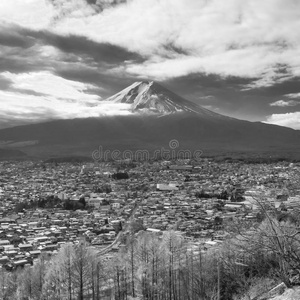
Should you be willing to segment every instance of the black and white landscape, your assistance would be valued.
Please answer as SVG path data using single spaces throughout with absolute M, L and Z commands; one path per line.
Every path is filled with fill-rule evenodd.
M 5 0 L 0 1 L 0 300 L 300 300 L 300 0 Z

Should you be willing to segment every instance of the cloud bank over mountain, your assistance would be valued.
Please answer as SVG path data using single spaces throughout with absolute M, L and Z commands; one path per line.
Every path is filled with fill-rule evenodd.
M 235 117 L 256 121 L 267 121 L 278 122 L 278 118 L 269 116 L 281 115 L 292 121 L 299 110 L 300 42 L 300 2 L 292 0 L 251 0 L 247 1 L 233 0 L 154 0 L 73 0 L 69 1 L 55 0 L 17 0 L 12 2 L 3 0 L 0 4 L 0 65 L 1 69 L 0 78 L 1 99 L 2 107 L 9 97 L 21 105 L 16 105 L 15 114 L 22 114 L 23 104 L 21 98 L 31 96 L 40 97 L 41 105 L 45 110 L 45 119 L 51 117 L 46 112 L 59 111 L 55 109 L 56 101 L 66 104 L 66 100 L 56 94 L 62 85 L 67 85 L 68 97 L 72 97 L 75 111 L 76 105 L 88 111 L 92 101 L 105 98 L 138 80 L 147 79 L 159 81 L 184 97 L 204 106 L 210 106 L 213 110 Z M 43 75 L 47 73 L 55 88 L 47 90 L 47 95 L 56 99 L 48 111 L 44 95 L 39 95 L 36 87 L 21 88 L 16 86 L 20 76 L 30 77 L 37 87 Z M 31 111 L 33 120 L 36 113 L 34 104 Z M 13 112 L 5 103 L 4 110 Z

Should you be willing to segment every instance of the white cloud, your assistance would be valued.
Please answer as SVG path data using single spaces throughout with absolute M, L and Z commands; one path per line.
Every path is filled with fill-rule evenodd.
M 43 0 L 15 0 L 13 1 L 0 1 L 0 21 L 10 23 L 15 23 L 22 26 L 34 29 L 43 29 L 48 27 L 55 13 L 53 7 L 47 1 Z
M 271 106 L 286 107 L 299 105 L 300 103 L 300 102 L 295 101 L 291 100 L 288 101 L 284 100 L 279 100 L 277 101 L 276 101 L 272 103 L 270 103 L 270 107 Z
M 188 4 L 183 0 L 132 0 L 126 4 L 113 9 L 106 10 L 100 15 L 93 15 L 82 20 L 71 18 L 66 19 L 56 25 L 55 30 L 59 33 L 68 34 L 75 31 L 99 42 L 109 42 L 123 46 L 151 57 L 149 61 L 142 65 L 128 65 L 128 71 L 136 75 L 156 76 L 160 79 L 198 72 L 203 72 L 246 77 L 261 77 L 251 88 L 274 84 L 274 82 L 283 81 L 300 72 L 300 31 L 300 3 L 292 0 L 266 0 L 262 2 L 258 0 L 241 1 L 237 0 L 216 0 L 212 1 L 190 0 Z M 167 60 L 164 56 L 167 52 L 163 45 L 168 43 L 180 49 L 188 51 L 189 55 L 178 54 Z M 278 64 L 290 66 L 290 76 L 282 77 L 276 73 Z
M 300 130 L 300 112 L 292 112 L 294 113 L 278 114 L 274 114 L 268 117 L 267 116 L 267 120 L 265 123 L 278 125 Z
M 88 6 L 84 0 L 73 0 L 69 1 L 55 0 L 55 7 L 45 0 L 0 1 L 0 19 L 33 28 L 39 29 L 43 28 L 64 35 L 73 34 L 82 35 L 99 42 L 107 42 L 122 46 L 147 56 L 151 59 L 141 65 L 128 65 L 128 71 L 132 74 L 139 76 L 152 76 L 158 80 L 198 72 L 212 73 L 224 75 L 258 78 L 258 81 L 244 88 L 248 89 L 267 86 L 290 79 L 293 76 L 300 76 L 300 7 L 300 2 L 293 0 L 249 0 L 245 1 L 237 0 L 188 0 L 128 0 L 126 4 L 111 7 L 96 15 L 94 6 Z M 277 64 L 286 65 L 290 71 L 284 76 L 278 73 Z M 168 45 L 184 51 L 171 55 Z M 111 1 L 101 1 L 107 3 L 108 8 Z M 57 20 L 53 27 L 53 20 Z
M 38 122 L 48 119 L 61 118 L 65 119 L 74 118 L 78 118 L 95 117 L 113 115 L 125 115 L 130 114 L 130 104 L 116 103 L 112 103 L 105 101 L 101 101 L 99 96 L 91 94 L 85 93 L 86 90 L 95 88 L 93 85 L 64 79 L 47 72 L 38 72 L 14 74 L 7 72 L 0 74 L 13 82 L 10 91 L 0 91 L 0 100 L 1 106 L 0 119 L 6 120 L 8 115 L 10 119 L 10 125 L 17 124 L 25 124 L 29 122 Z
M 264 65 L 268 59 L 270 65 L 273 59 L 271 55 L 267 58 L 260 53 L 258 47 L 251 47 L 251 48 L 232 50 L 222 53 L 211 54 L 204 57 L 192 55 L 188 56 L 179 56 L 175 59 L 168 59 L 156 57 L 142 64 L 128 65 L 124 68 L 127 72 L 137 76 L 142 76 L 154 77 L 159 80 L 163 80 L 172 77 L 184 76 L 193 73 L 197 73 L 197 72 L 218 74 L 222 76 L 257 77 L 259 73 L 265 72 Z M 273 72 L 271 69 L 269 73 Z
M 300 99 L 300 93 L 289 93 L 291 94 L 286 94 L 285 96 L 292 99 Z
M 86 103 L 97 103 L 100 99 L 99 95 L 86 94 L 85 91 L 90 88 L 96 88 L 94 85 L 68 80 L 58 76 L 56 76 L 48 72 L 36 72 L 15 74 L 9 72 L 5 72 L 0 75 L 12 81 L 12 87 L 18 89 L 24 89 L 47 95 L 51 97 L 64 99 L 78 101 Z
M 10 116 L 10 125 L 17 124 L 26 124 L 30 119 L 30 122 L 37 122 L 49 119 L 61 119 L 80 118 L 95 117 L 115 115 L 126 115 L 130 114 L 130 104 L 118 103 L 110 103 L 106 101 L 98 101 L 97 105 L 91 106 L 87 103 L 79 101 L 68 101 L 60 100 L 54 97 L 50 97 L 36 96 L 12 92 L 6 91 L 0 91 L 0 102 L 1 104 L 0 119 L 4 119 L 8 116 Z

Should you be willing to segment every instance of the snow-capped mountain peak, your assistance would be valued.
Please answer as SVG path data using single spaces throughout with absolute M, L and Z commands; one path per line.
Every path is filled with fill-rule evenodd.
M 186 112 L 199 114 L 206 115 L 219 115 L 204 108 L 198 105 L 179 96 L 165 88 L 153 81 L 142 81 L 140 82 L 136 82 L 114 95 L 105 100 L 107 101 L 111 101 L 115 103 L 124 103 L 131 104 L 131 111 L 135 112 L 148 113 L 167 114 L 179 112 Z

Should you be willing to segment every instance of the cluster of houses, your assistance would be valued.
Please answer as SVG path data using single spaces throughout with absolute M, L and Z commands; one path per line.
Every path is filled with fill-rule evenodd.
M 59 164 L 36 162 L 0 162 L 0 264 L 9 269 L 32 263 L 42 253 L 53 254 L 66 242 L 77 243 L 82 237 L 100 250 L 113 242 L 135 208 L 134 219 L 149 231 L 159 232 L 167 230 L 176 230 L 195 246 L 202 240 L 210 246 L 225 238 L 227 234 L 222 226 L 226 221 L 234 218 L 255 219 L 260 208 L 258 201 L 266 201 L 276 208 L 290 210 L 300 206 L 300 165 L 283 162 L 270 164 L 244 164 L 240 162 L 215 162 L 211 159 L 204 159 L 196 163 L 182 160 L 174 162 L 167 161 L 145 162 L 117 166 L 111 163 L 84 164 L 64 163 Z M 75 211 L 65 210 L 61 206 L 39 209 L 27 209 L 16 212 L 16 206 L 21 203 L 29 203 L 43 199 L 51 195 L 62 202 L 84 200 L 86 207 Z M 129 175 L 127 179 L 114 179 L 114 172 L 125 172 Z
M 0 264 L 8 270 L 11 270 L 23 265 L 31 264 L 41 255 L 51 255 L 59 250 L 60 247 L 66 243 L 77 243 L 83 239 L 89 242 L 99 250 L 113 242 L 117 233 L 117 227 L 118 223 L 112 220 L 109 222 L 105 219 L 106 215 L 95 211 L 91 213 L 82 210 L 73 212 L 69 211 L 56 209 L 46 210 L 39 209 L 35 211 L 28 211 L 0 219 Z

